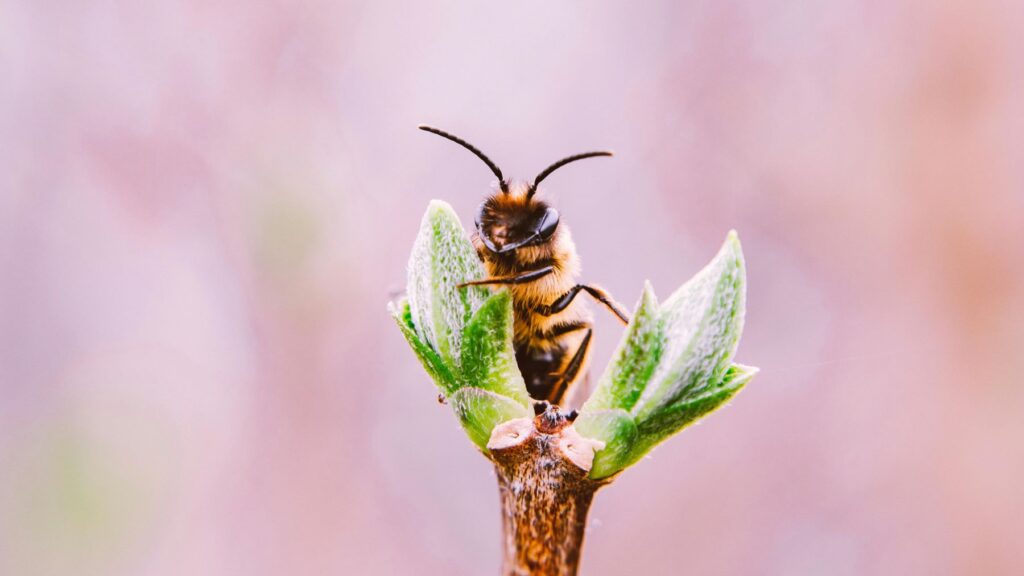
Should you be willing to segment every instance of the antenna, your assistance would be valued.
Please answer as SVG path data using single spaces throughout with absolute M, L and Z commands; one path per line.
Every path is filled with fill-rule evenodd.
M 418 125 L 419 129 L 435 134 L 459 144 L 473 153 L 487 165 L 498 179 L 500 188 L 505 195 L 509 192 L 508 188 L 508 184 L 505 180 L 499 167 L 477 148 L 460 138 L 442 130 L 425 125 Z
M 540 183 L 543 180 L 553 172 L 564 165 L 580 160 L 588 158 L 606 156 L 613 156 L 612 151 L 594 151 L 574 155 L 564 158 L 554 163 L 541 172 L 534 180 L 529 189 L 526 197 L 531 198 L 536 192 L 537 187 Z

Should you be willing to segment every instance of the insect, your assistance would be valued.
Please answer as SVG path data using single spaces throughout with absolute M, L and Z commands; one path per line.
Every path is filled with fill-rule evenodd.
M 580 263 L 569 229 L 561 223 L 558 211 L 536 196 L 539 184 L 553 172 L 566 164 L 588 158 L 613 155 L 605 151 L 581 153 L 564 158 L 547 167 L 530 183 L 513 183 L 505 179 L 497 165 L 478 149 L 462 139 L 438 129 L 420 125 L 419 129 L 441 136 L 466 148 L 486 164 L 498 179 L 499 190 L 489 195 L 478 209 L 472 241 L 490 277 L 465 283 L 459 287 L 475 285 L 506 285 L 512 296 L 514 313 L 514 347 L 518 366 L 532 398 L 558 405 L 584 372 L 592 334 L 592 316 L 582 300 L 575 299 L 583 291 L 606 307 L 624 323 L 630 321 L 627 312 L 607 293 L 597 286 L 578 283 Z

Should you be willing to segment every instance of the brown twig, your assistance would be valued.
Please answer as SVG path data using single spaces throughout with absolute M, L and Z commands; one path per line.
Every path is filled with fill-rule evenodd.
M 502 572 L 503 576 L 573 576 L 577 574 L 587 517 L 594 493 L 608 481 L 595 481 L 588 478 L 595 451 L 603 448 L 603 443 L 579 436 L 568 417 L 552 405 L 534 418 L 524 418 L 508 421 L 494 429 L 488 447 L 497 472 L 503 517 L 504 557 Z

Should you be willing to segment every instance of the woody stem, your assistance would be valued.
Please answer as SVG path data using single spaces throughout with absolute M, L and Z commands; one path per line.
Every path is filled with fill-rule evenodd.
M 573 576 L 577 574 L 588 513 L 594 494 L 604 483 L 587 478 L 593 455 L 592 441 L 580 437 L 570 423 L 554 409 L 533 419 L 519 419 L 508 422 L 496 428 L 488 446 L 497 472 L 503 520 L 503 576 Z

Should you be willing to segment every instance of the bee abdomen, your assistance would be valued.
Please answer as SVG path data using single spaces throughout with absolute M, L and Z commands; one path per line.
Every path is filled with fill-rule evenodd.
M 531 397 L 540 400 L 546 400 L 556 404 L 562 401 L 562 396 L 575 379 L 576 375 L 568 376 L 566 372 L 573 351 L 579 347 L 581 339 L 585 336 L 583 331 L 591 327 L 587 320 L 573 320 L 553 323 L 546 326 L 534 326 L 533 331 L 526 333 L 517 333 L 515 345 L 517 363 Z
M 531 345 L 527 347 L 516 347 L 516 360 L 530 396 L 535 399 L 557 402 L 558 399 L 552 399 L 551 394 L 561 377 L 566 351 L 563 347 L 557 346 L 545 349 Z M 535 341 L 531 344 L 540 344 Z

